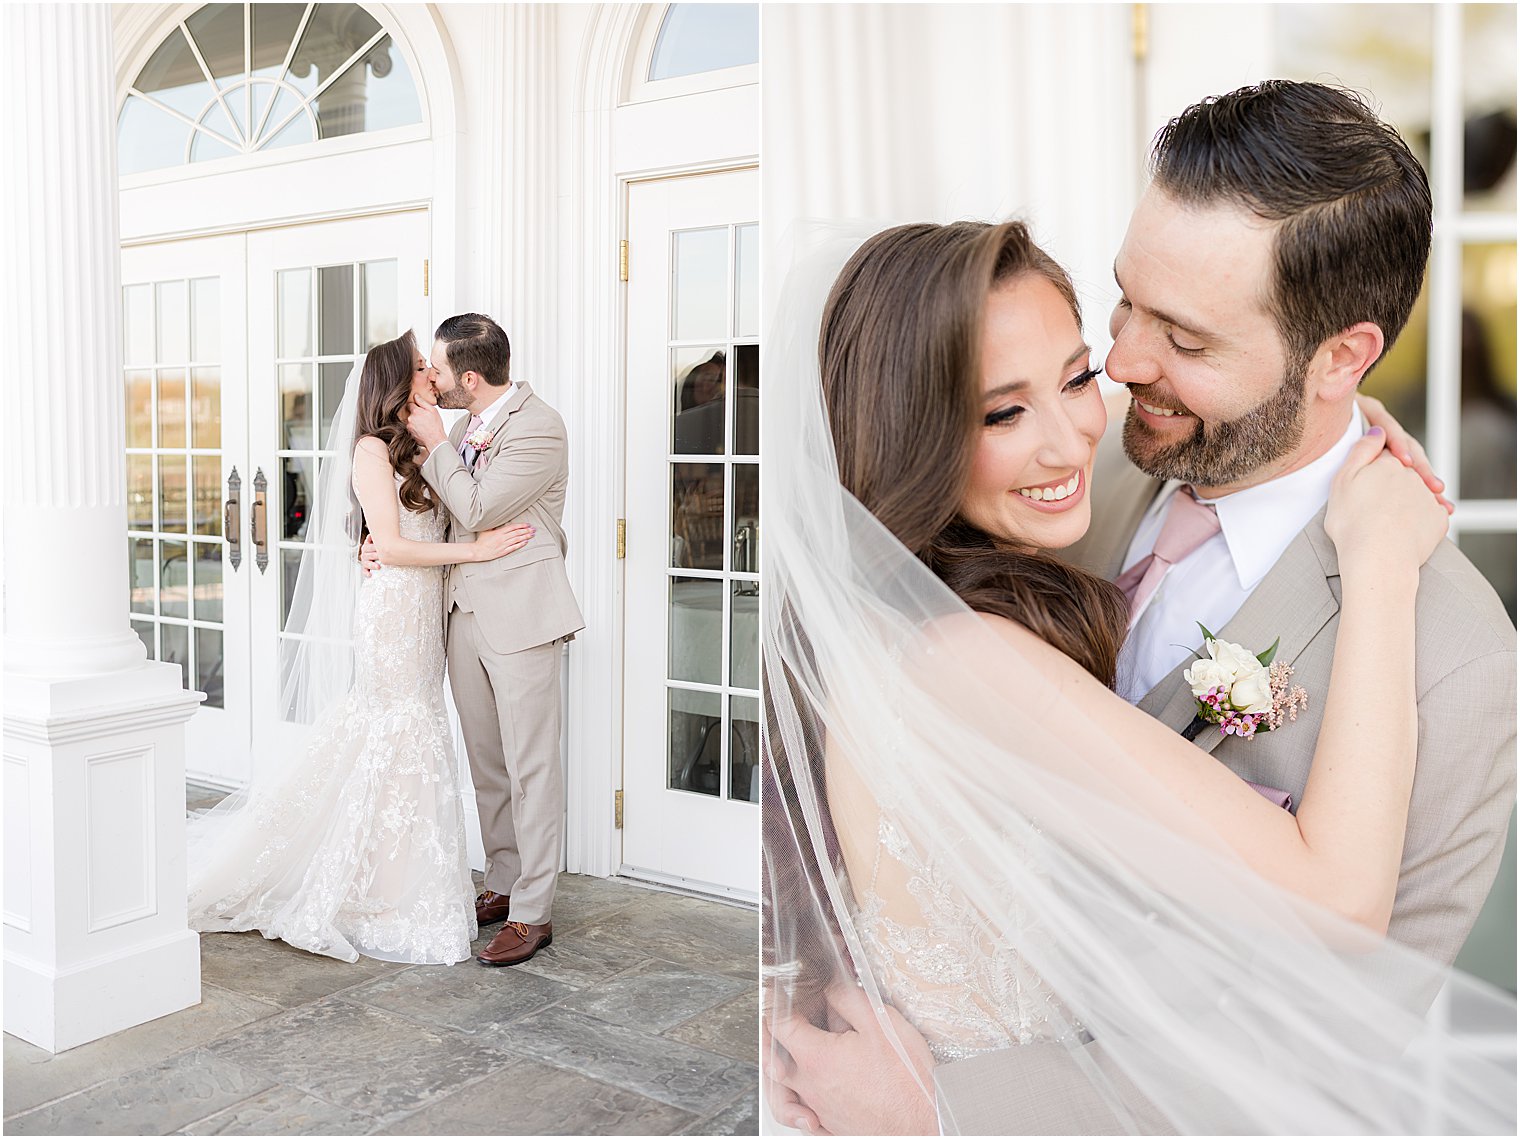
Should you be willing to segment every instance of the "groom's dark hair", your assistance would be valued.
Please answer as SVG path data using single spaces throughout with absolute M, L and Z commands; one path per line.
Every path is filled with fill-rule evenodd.
M 1403 140 L 1353 91 L 1317 83 L 1271 80 L 1193 104 L 1158 133 L 1152 153 L 1153 184 L 1177 202 L 1198 205 L 1232 202 L 1279 224 L 1275 241 L 1275 271 L 1266 299 L 1285 345 L 1290 368 L 1305 366 L 1323 341 L 1365 320 L 1379 325 L 1385 336 L 1385 354 L 1406 322 L 1420 290 L 1431 242 L 1432 206 L 1427 174 Z
M 457 376 L 471 370 L 480 374 L 489 385 L 500 387 L 508 384 L 510 373 L 510 342 L 503 329 L 490 317 L 477 313 L 465 313 L 447 318 L 435 331 L 435 340 L 445 341 L 448 363 Z

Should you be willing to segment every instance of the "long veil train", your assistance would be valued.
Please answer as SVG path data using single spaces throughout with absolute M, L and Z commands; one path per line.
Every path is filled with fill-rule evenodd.
M 950 954 L 991 946 L 1021 962 L 1028 991 L 1050 991 L 1038 1010 L 1046 1028 L 1026 1045 L 1050 1053 L 1122 1130 L 1197 1133 L 1515 1133 L 1514 1003 L 1510 996 L 1327 914 L 1260 879 L 1112 742 L 1083 723 L 1035 667 L 993 634 L 838 483 L 816 361 L 819 321 L 827 288 L 865 233 L 816 225 L 792 233 L 780 263 L 794 264 L 769 325 L 764 631 L 765 723 L 763 994 L 766 1015 L 818 1014 L 821 991 L 834 984 L 860 985 L 886 1027 L 887 986 L 868 949 L 824 792 L 826 746 L 831 779 L 848 777 L 869 788 L 894 839 L 935 864 L 974 921 L 974 944 L 943 947 Z M 1485 1044 L 1425 1014 L 1433 995 L 1444 987 L 1450 1003 L 1494 1033 Z M 941 1119 L 953 1130 L 957 1104 L 941 1096 Z

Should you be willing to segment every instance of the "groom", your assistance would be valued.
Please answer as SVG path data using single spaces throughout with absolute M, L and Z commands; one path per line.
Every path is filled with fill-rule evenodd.
M 1275 80 L 1191 106 L 1159 135 L 1153 154 L 1153 180 L 1136 208 L 1114 268 L 1122 296 L 1111 318 L 1107 373 L 1131 391 L 1120 451 L 1110 431 L 1098 455 L 1091 529 L 1070 557 L 1121 585 L 1131 600 L 1131 629 L 1120 659 L 1119 690 L 1139 707 L 1180 732 L 1192 721 L 1194 700 L 1181 675 L 1200 640 L 1197 622 L 1256 652 L 1273 644 L 1313 698 L 1297 722 L 1249 740 L 1205 730 L 1194 742 L 1248 781 L 1302 797 L 1320 726 L 1338 624 L 1339 577 L 1335 550 L 1322 525 L 1331 479 L 1365 426 L 1354 404 L 1358 384 L 1398 335 L 1418 295 L 1430 244 L 1431 202 L 1425 173 L 1396 133 L 1344 90 Z M 1492 588 L 1449 541 L 1422 569 L 1417 606 L 1418 759 L 1403 861 L 1389 936 L 1449 964 L 1463 945 L 1495 876 L 1515 791 L 1515 631 Z M 794 1019 L 776 1026 L 776 1040 L 805 1062 L 794 1072 L 769 1072 L 777 1118 L 843 1132 L 1112 1133 L 1122 1127 L 1063 1047 L 1034 1045 L 988 1053 L 934 1069 L 939 1118 L 907 1074 L 857 996 L 841 993 L 838 1011 L 852 1030 L 831 1034 Z M 1127 1105 L 1143 1121 L 1162 1127 L 1139 1099 Z M 809 1110 L 809 1095 L 838 1113 L 822 1119 Z M 1099 1040 L 1084 1057 L 1107 1071 Z
M 560 861 L 565 805 L 560 759 L 560 645 L 585 626 L 564 570 L 565 536 L 561 526 L 568 474 L 567 439 L 562 419 L 524 383 L 509 379 L 510 345 L 504 330 L 487 316 L 465 313 L 448 319 L 437 328 L 431 359 L 439 406 L 471 412 L 446 436 L 438 410 L 422 403 L 412 406 L 406 427 L 428 454 L 421 472 L 450 513 L 450 540 L 470 541 L 478 531 L 526 521 L 537 529 L 526 546 L 496 561 L 451 566 L 445 590 L 448 672 L 470 763 L 486 856 L 485 889 L 475 902 L 480 925 L 510 918 L 476 959 L 484 965 L 503 966 L 525 962 L 552 940 L 550 915 Z

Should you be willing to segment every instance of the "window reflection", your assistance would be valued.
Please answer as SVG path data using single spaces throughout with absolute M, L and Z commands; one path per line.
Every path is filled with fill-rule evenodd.
M 665 15 L 651 60 L 648 79 L 654 81 L 756 63 L 759 55 L 759 9 L 757 4 L 712 4 L 689 3 L 671 5 Z

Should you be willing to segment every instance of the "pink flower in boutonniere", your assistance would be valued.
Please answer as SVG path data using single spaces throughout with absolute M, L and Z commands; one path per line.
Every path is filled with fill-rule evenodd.
M 1307 707 L 1308 693 L 1300 686 L 1290 684 L 1293 666 L 1273 661 L 1281 638 L 1257 655 L 1232 642 L 1221 641 L 1200 624 L 1207 656 L 1199 653 L 1199 659 L 1183 673 L 1183 679 L 1190 687 L 1197 709 L 1194 720 L 1182 734 L 1191 741 L 1206 725 L 1218 725 L 1221 733 L 1251 740 L 1258 731 L 1272 731 L 1296 719 L 1298 712 Z
M 495 429 L 488 429 L 483 426 L 468 434 L 463 442 L 478 453 L 488 448 L 494 439 Z

